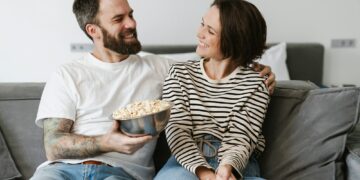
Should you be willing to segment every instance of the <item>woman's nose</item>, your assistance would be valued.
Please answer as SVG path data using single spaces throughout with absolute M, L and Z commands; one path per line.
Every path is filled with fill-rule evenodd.
M 197 36 L 199 39 L 203 39 L 204 37 L 204 28 L 200 26 L 197 33 Z

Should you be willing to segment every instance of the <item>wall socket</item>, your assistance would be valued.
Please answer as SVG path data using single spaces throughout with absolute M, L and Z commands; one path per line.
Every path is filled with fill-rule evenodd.
M 356 39 L 332 39 L 331 42 L 331 47 L 334 48 L 355 48 L 356 46 Z
M 93 47 L 93 45 L 88 43 L 71 43 L 70 46 L 70 51 L 73 52 L 88 52 L 92 51 Z

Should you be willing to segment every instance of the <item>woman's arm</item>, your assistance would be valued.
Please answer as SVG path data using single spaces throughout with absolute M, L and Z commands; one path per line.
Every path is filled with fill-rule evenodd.
M 249 158 L 251 154 L 256 147 L 258 143 L 258 139 L 261 134 L 263 122 L 269 101 L 269 94 L 265 84 L 262 82 L 251 94 L 248 98 L 241 99 L 239 105 L 239 110 L 235 112 L 230 119 L 228 130 L 225 134 L 223 139 L 221 148 L 219 150 L 219 154 L 221 161 L 219 167 L 226 165 L 231 165 L 241 176 L 241 171 L 245 168 Z
M 206 167 L 210 169 L 211 168 L 197 148 L 197 145 L 192 136 L 192 131 L 193 127 L 192 119 L 190 115 L 187 92 L 181 85 L 180 80 L 176 71 L 177 68 L 173 66 L 170 70 L 169 76 L 166 78 L 163 89 L 163 100 L 165 100 L 174 103 L 174 105 L 171 110 L 171 116 L 168 124 L 166 128 L 166 133 L 167 139 L 170 149 L 172 153 L 180 164 L 185 168 L 194 173 L 195 173 L 197 167 L 202 166 Z

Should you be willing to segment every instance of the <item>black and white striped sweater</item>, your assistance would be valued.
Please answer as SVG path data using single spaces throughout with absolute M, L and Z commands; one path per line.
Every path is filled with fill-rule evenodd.
M 202 166 L 212 168 L 206 161 L 199 150 L 194 139 L 200 138 L 207 134 L 213 135 L 222 141 L 218 156 L 221 164 L 230 164 L 240 175 L 253 151 L 263 151 L 265 146 L 265 140 L 261 132 L 264 118 L 269 100 L 269 95 L 263 78 L 256 72 L 249 68 L 239 67 L 227 77 L 219 81 L 211 80 L 206 74 L 203 67 L 203 60 L 191 62 L 175 64 L 171 68 L 169 74 L 165 81 L 163 89 L 163 99 L 174 103 L 171 113 L 171 117 L 166 128 L 166 134 L 168 143 L 172 153 L 180 164 L 187 169 L 194 173 L 197 167 Z

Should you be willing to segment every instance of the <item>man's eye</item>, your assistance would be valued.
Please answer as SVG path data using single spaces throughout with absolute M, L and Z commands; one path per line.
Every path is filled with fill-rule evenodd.
M 205 23 L 201 22 L 201 26 L 204 26 L 204 24 Z
M 114 20 L 117 22 L 121 22 L 123 19 L 123 18 L 119 18 Z

